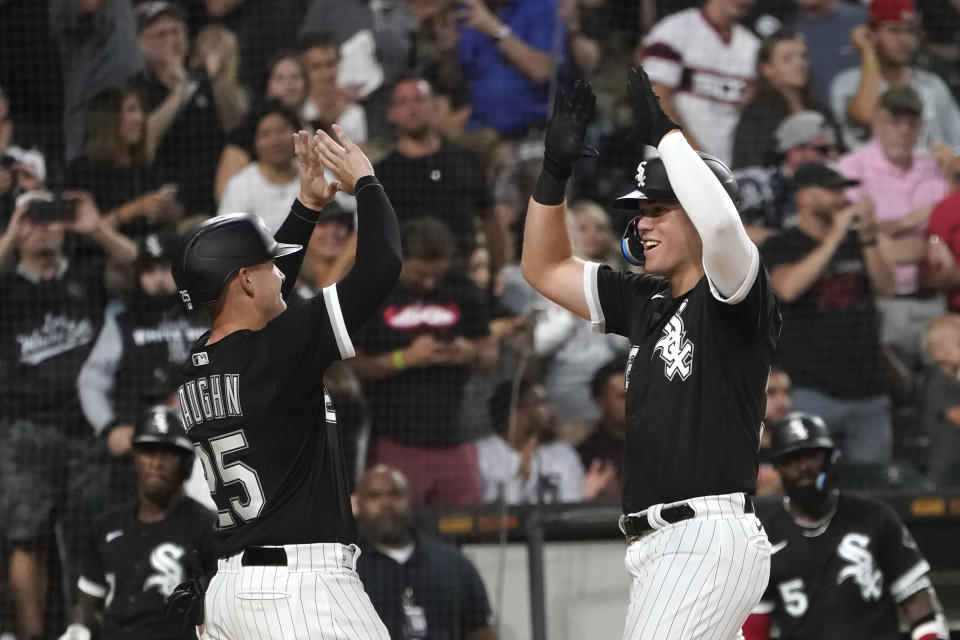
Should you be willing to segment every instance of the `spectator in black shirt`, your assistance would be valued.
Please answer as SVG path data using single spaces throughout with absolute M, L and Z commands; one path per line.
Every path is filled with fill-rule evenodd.
M 463 255 L 468 255 L 476 243 L 477 227 L 482 224 L 493 263 L 497 267 L 502 266 L 507 252 L 507 234 L 493 214 L 492 194 L 486 182 L 481 161 L 470 152 L 444 140 L 438 128 L 432 90 L 428 82 L 421 77 L 410 76 L 401 79 L 391 88 L 388 118 L 396 133 L 395 150 L 377 164 L 376 169 L 391 197 L 401 221 L 430 216 L 436 217 L 446 224 L 454 234 Z
M 404 222 L 401 228 L 404 264 L 399 280 L 373 317 L 353 339 L 358 355 L 349 362 L 365 385 L 372 414 L 371 463 L 387 463 L 402 470 L 410 480 L 414 504 L 474 504 L 480 501 L 481 489 L 476 450 L 459 421 L 462 394 L 472 368 L 491 369 L 496 360 L 496 346 L 490 335 L 488 313 L 480 291 L 466 277 L 449 271 L 454 247 L 452 236 L 443 224 L 431 218 Z
M 214 175 L 225 137 L 221 123 L 223 110 L 222 95 L 215 91 L 207 68 L 188 71 L 186 66 L 189 42 L 184 10 L 174 2 L 150 1 L 136 7 L 140 47 L 147 67 L 136 83 L 144 90 L 148 112 L 148 150 L 155 153 L 156 165 L 170 181 L 179 185 L 181 201 L 189 214 L 214 212 Z
M 7 229 L 0 239 L 0 264 L 16 251 L 19 257 L 15 272 L 0 278 L 0 451 L 0 509 L 3 535 L 14 546 L 10 559 L 10 579 L 22 638 L 43 637 L 49 557 L 44 542 L 52 536 L 54 523 L 60 526 L 66 553 L 63 569 L 68 577 L 75 575 L 77 533 L 109 491 L 101 457 L 103 448 L 85 426 L 77 399 L 75 379 L 102 320 L 104 296 L 102 272 L 68 260 L 63 252 L 65 229 L 86 236 L 98 243 L 115 261 L 132 262 L 136 253 L 135 244 L 104 223 L 88 194 L 73 194 L 77 212 L 73 222 L 39 222 L 30 202 L 53 199 L 48 192 L 30 192 L 21 196 Z
M 620 478 L 622 474 L 626 426 L 624 361 L 617 359 L 609 362 L 596 371 L 591 382 L 591 394 L 601 413 L 601 419 L 596 423 L 593 433 L 577 447 L 584 469 L 589 471 L 591 476 L 599 475 L 607 480 L 595 497 L 605 499 L 614 499 L 620 496 Z
M 108 88 L 98 94 L 90 104 L 87 114 L 87 135 L 82 155 L 67 167 L 66 183 L 69 187 L 89 191 L 111 224 L 135 235 L 151 226 L 165 226 L 179 218 L 181 211 L 173 188 L 163 188 L 163 180 L 153 165 L 147 132 L 147 119 L 142 94 L 133 87 L 128 85 Z
M 461 552 L 451 545 L 418 533 L 413 529 L 410 490 L 405 477 L 397 469 L 380 465 L 365 472 L 358 485 L 356 496 L 357 522 L 362 553 L 357 564 L 357 570 L 376 610 L 394 639 L 415 640 L 429 638 L 436 640 L 493 640 L 496 631 L 490 624 L 491 613 L 485 587 L 475 567 Z
M 794 176 L 798 217 L 797 227 L 769 239 L 762 247 L 763 260 L 770 270 L 772 285 L 782 303 L 783 325 L 777 357 L 794 382 L 793 402 L 796 409 L 822 417 L 838 441 L 846 461 L 857 463 L 886 463 L 892 454 L 892 430 L 889 401 L 881 379 L 881 353 L 879 339 L 879 319 L 874 297 L 894 292 L 893 271 L 878 247 L 889 239 L 879 234 L 871 200 L 865 198 L 851 206 L 844 197 L 844 189 L 857 184 L 823 164 L 809 164 L 799 168 Z

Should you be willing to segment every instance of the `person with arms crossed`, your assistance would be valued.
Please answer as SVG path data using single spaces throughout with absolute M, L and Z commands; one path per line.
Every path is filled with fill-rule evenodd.
M 92 530 L 87 551 L 82 558 L 78 583 L 79 596 L 71 623 L 59 640 L 90 640 L 94 632 L 103 640 L 189 640 L 196 637 L 194 630 L 164 617 L 163 600 L 192 572 L 212 563 L 213 516 L 206 507 L 185 495 L 184 483 L 190 476 L 195 456 L 192 443 L 187 439 L 179 415 L 170 408 L 158 404 L 141 413 L 132 438 L 133 456 L 136 470 L 137 500 L 107 513 Z M 195 550 L 200 558 L 194 561 Z
M 358 553 L 348 490 L 348 479 L 333 406 L 321 380 L 331 362 L 355 355 L 351 335 L 370 316 L 396 281 L 401 268 L 399 230 L 395 213 L 365 154 L 334 125 L 337 142 L 320 131 L 313 137 L 302 131 L 294 139 L 301 166 L 301 193 L 273 239 L 261 219 L 244 213 L 219 216 L 201 224 L 187 235 L 174 259 L 174 274 L 184 303 L 206 309 L 213 329 L 195 345 L 180 372 L 186 377 L 178 392 L 184 425 L 202 463 L 218 511 L 215 538 L 217 569 L 205 593 L 205 637 L 218 640 L 257 637 L 300 639 L 316 637 L 387 640 L 389 634 L 375 612 L 355 570 Z M 331 202 L 338 189 L 357 196 L 359 217 L 355 266 L 344 278 L 311 299 L 287 309 L 284 298 L 294 287 L 306 245 L 323 208 Z M 198 625 L 196 589 L 184 584 L 170 599 L 171 610 L 183 610 Z M 323 176 L 327 166 L 340 180 L 329 183 Z
M 644 254 L 646 274 L 640 275 L 574 259 L 565 222 L 564 188 L 574 163 L 583 153 L 583 137 L 596 101 L 588 83 L 576 83 L 568 100 L 560 100 L 546 132 L 544 167 L 529 205 L 524 236 L 522 273 L 547 298 L 592 321 L 600 330 L 628 336 L 632 344 L 626 372 L 626 432 L 621 527 L 630 543 L 625 563 L 633 578 L 624 639 L 659 637 L 717 640 L 739 638 L 740 626 L 766 587 L 769 569 L 769 544 L 748 497 L 756 490 L 757 459 L 766 381 L 780 325 L 778 306 L 758 252 L 746 234 L 734 204 L 736 185 L 728 168 L 711 156 L 697 154 L 661 107 L 643 68 L 631 69 L 628 82 L 636 118 L 635 139 L 657 147 L 662 157 L 639 164 L 636 190 L 617 202 L 637 208 L 639 215 L 628 226 L 623 243 L 626 256 L 635 262 Z
M 901 637 L 897 617 L 898 608 L 911 627 L 910 640 L 945 640 L 950 637 L 942 611 L 928 576 L 930 567 L 900 519 L 890 507 L 874 499 L 842 493 L 836 489 L 834 468 L 840 456 L 822 419 L 815 415 L 795 412 L 772 427 L 772 447 L 776 467 L 781 476 L 786 495 L 780 500 L 758 507 L 758 513 L 772 540 L 770 583 L 766 593 L 743 629 L 747 640 L 768 640 L 771 620 L 776 622 L 783 640 L 896 640 Z

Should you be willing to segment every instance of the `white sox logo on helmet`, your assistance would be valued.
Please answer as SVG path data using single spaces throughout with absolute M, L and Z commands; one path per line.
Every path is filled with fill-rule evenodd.
M 647 162 L 643 161 L 644 162 L 639 163 L 637 167 L 636 181 L 639 188 L 645 187 L 645 169 Z

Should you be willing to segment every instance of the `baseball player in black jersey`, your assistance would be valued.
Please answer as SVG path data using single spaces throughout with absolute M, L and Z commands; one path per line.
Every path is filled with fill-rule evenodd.
M 215 537 L 217 569 L 205 593 L 205 637 L 218 640 L 241 638 L 314 638 L 387 639 L 387 634 L 355 572 L 357 550 L 344 461 L 332 404 L 322 384 L 323 373 L 333 361 L 354 356 L 351 334 L 367 319 L 395 283 L 401 268 L 399 230 L 395 214 L 364 153 L 335 126 L 336 141 L 323 133 L 296 133 L 295 148 L 301 167 L 301 193 L 273 239 L 262 220 L 250 214 L 228 214 L 201 223 L 184 238 L 172 264 L 180 295 L 188 306 L 204 308 L 211 320 L 211 332 L 197 342 L 182 370 L 186 380 L 178 390 L 183 423 L 202 463 L 209 488 L 218 509 Z M 293 288 L 306 246 L 323 207 L 331 202 L 338 189 L 358 198 L 358 232 L 355 265 L 344 278 L 315 297 L 287 309 L 284 298 Z M 324 180 L 324 165 L 340 179 L 337 183 Z
M 639 214 L 629 224 L 623 240 L 624 255 L 633 262 L 645 261 L 646 274 L 623 272 L 573 257 L 565 220 L 564 188 L 574 162 L 583 154 L 583 137 L 596 100 L 588 84 L 578 81 L 566 99 L 560 99 L 546 130 L 544 167 L 528 207 L 521 268 L 528 281 L 545 296 L 593 323 L 598 330 L 627 336 L 632 344 L 626 369 L 626 431 L 621 526 L 629 542 L 625 564 L 633 579 L 624 637 L 723 640 L 740 637 L 740 626 L 764 591 L 769 571 L 769 544 L 748 497 L 755 491 L 766 380 L 780 324 L 779 308 L 757 251 L 744 230 L 735 205 L 738 188 L 729 170 L 715 158 L 693 151 L 676 124 L 662 110 L 643 68 L 630 69 L 628 85 L 636 117 L 636 139 L 656 147 L 661 157 L 639 163 L 636 190 L 616 201 L 618 206 L 633 208 Z
M 212 564 L 212 514 L 205 507 L 185 496 L 183 485 L 193 466 L 193 444 L 187 439 L 177 412 L 159 405 L 146 411 L 137 424 L 132 439 L 133 455 L 136 471 L 138 499 L 104 516 L 92 530 L 87 551 L 82 558 L 74 620 L 59 640 L 88 640 L 97 629 L 102 640 L 188 640 L 196 637 L 195 630 L 165 618 L 163 601 L 193 570 L 192 554 L 199 553 L 202 564 Z
M 900 637 L 897 614 L 898 607 L 911 628 L 911 640 L 940 640 L 950 637 L 942 611 L 927 575 L 930 567 L 902 522 L 889 506 L 874 499 L 842 493 L 835 488 L 834 468 L 839 455 L 825 423 L 817 416 L 794 412 L 772 427 L 772 453 L 786 496 L 757 509 L 772 544 L 769 588 L 743 628 L 748 640 L 768 640 L 771 621 L 777 624 L 782 640 L 896 640 Z

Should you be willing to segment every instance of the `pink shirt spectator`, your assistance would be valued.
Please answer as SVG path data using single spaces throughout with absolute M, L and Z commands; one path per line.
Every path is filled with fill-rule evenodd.
M 876 209 L 877 222 L 900 218 L 924 206 L 933 205 L 942 199 L 949 191 L 948 185 L 940 173 L 936 160 L 927 154 L 916 153 L 911 168 L 905 171 L 889 162 L 877 141 L 873 141 L 860 149 L 841 158 L 838 164 L 840 170 L 846 177 L 860 180 L 861 184 L 848 190 L 847 195 L 853 202 L 867 195 L 873 199 Z M 917 292 L 918 265 L 901 265 L 896 268 L 897 293 L 902 294 L 912 294 Z M 915 237 L 922 239 L 926 236 L 926 224 L 914 231 Z

